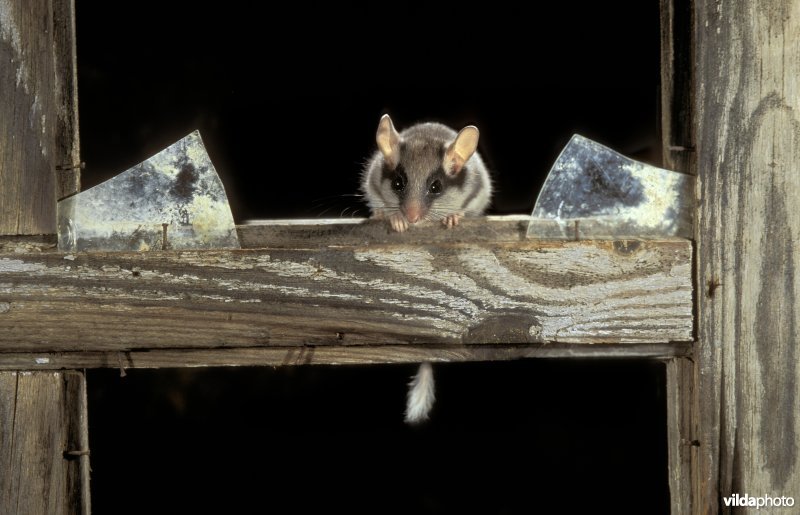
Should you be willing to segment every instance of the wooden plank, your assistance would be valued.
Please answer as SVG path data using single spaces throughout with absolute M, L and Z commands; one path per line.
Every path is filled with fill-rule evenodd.
M 0 254 L 13 254 L 30 253 L 53 252 L 57 252 L 57 239 L 55 235 L 36 235 L 32 236 L 10 236 L 0 237 Z
M 88 440 L 85 380 L 83 373 L 70 371 L 66 372 L 0 372 L 0 513 L 89 514 L 88 478 Z
M 668 169 L 684 173 L 695 174 L 695 158 L 693 114 L 694 106 L 693 58 L 692 17 L 692 0 L 660 0 L 661 28 L 661 115 L 663 166 Z
M 74 0 L 50 0 L 53 10 L 53 43 L 55 51 L 54 69 L 55 73 L 55 109 L 56 121 L 54 145 L 57 158 L 55 167 L 56 177 L 56 200 L 64 198 L 80 191 L 81 170 L 83 166 L 80 155 L 78 104 L 78 91 L 75 7 Z
M 464 219 L 456 230 L 448 230 L 438 224 L 416 224 L 406 233 L 391 232 L 385 221 L 359 218 L 260 220 L 237 226 L 237 232 L 241 247 L 246 249 L 267 248 L 318 248 L 344 246 L 448 243 L 509 242 L 525 241 L 530 217 L 526 215 L 505 215 L 499 216 L 476 217 Z M 39 235 L 35 236 L 14 236 L 0 237 L 0 254 L 35 252 L 57 252 L 57 239 L 55 235 Z M 539 220 L 534 222 L 535 227 L 542 232 L 552 233 L 557 222 Z M 570 234 L 568 240 L 592 239 L 584 233 L 591 230 L 591 224 L 584 223 L 576 238 L 573 230 Z
M 696 170 L 693 126 L 693 61 L 692 0 L 660 0 L 661 26 L 661 116 L 663 163 L 664 168 L 694 175 Z M 696 433 L 697 398 L 695 384 L 695 361 L 690 359 L 674 359 L 667 362 L 667 411 L 671 513 L 677 515 L 695 513 L 698 443 Z
M 359 218 L 343 219 L 311 219 L 255 220 L 236 227 L 242 248 L 278 247 L 283 248 L 304 247 L 310 245 L 315 247 L 339 245 L 349 246 L 367 244 L 376 245 L 406 243 L 410 244 L 437 243 L 462 243 L 496 241 L 525 241 L 530 216 L 522 215 L 507 215 L 486 217 L 464 218 L 456 230 L 448 230 L 439 224 L 429 223 L 413 225 L 406 233 L 391 232 L 386 221 Z
M 695 493 L 693 489 L 694 485 L 696 458 L 699 442 L 696 438 L 695 417 L 694 372 L 695 368 L 693 360 L 689 357 L 667 360 L 667 413 L 670 493 L 672 515 L 689 514 L 693 513 Z
M 56 229 L 56 200 L 78 190 L 79 169 L 72 166 L 78 161 L 77 87 L 75 62 L 74 5 L 72 0 L 0 0 L 0 160 L 0 235 L 30 235 L 53 234 Z M 19 513 L 88 514 L 90 510 L 87 413 L 85 377 L 79 372 L 15 372 L 0 372 L 0 513 Z M 46 237 L 23 238 L 13 237 L 0 242 L 0 251 L 14 255 L 52 251 Z M 0 301 L 0 317 L 12 305 L 8 302 Z
M 337 246 L 320 248 L 132 253 L 95 253 L 66 255 L 50 252 L 0 254 L 0 348 L 4 351 L 119 351 L 150 348 L 203 348 L 296 345 L 523 343 L 559 342 L 580 343 L 650 343 L 692 340 L 691 243 L 683 240 L 657 241 L 533 241 L 462 244 Z
M 236 227 L 242 249 L 271 248 L 323 248 L 330 247 L 405 244 L 409 245 L 514 242 L 529 241 L 526 235 L 530 219 L 528 215 L 504 215 L 470 218 L 464 219 L 456 230 L 447 230 L 439 224 L 416 224 L 405 233 L 389 232 L 387 222 L 361 218 L 261 220 Z M 36 252 L 57 252 L 55 235 L 0 237 L 0 254 Z M 590 235 L 594 226 L 587 220 L 580 225 L 577 235 L 573 229 L 565 228 L 568 236 L 560 239 L 572 241 L 596 239 Z M 534 233 L 553 233 L 558 224 L 554 221 L 534 220 Z M 660 241 L 683 241 L 676 238 L 667 238 Z M 631 238 L 635 240 L 649 240 L 646 238 Z
M 458 243 L 526 241 L 529 228 L 533 239 L 588 240 L 627 239 L 623 237 L 610 238 L 596 236 L 608 232 L 607 226 L 603 223 L 587 219 L 578 223 L 541 219 L 533 219 L 528 215 L 504 215 L 500 216 L 472 217 L 463 219 L 455 230 L 447 230 L 441 223 L 425 222 L 412 225 L 406 233 L 391 232 L 386 221 L 359 218 L 345 219 L 311 219 L 255 220 L 236 227 L 242 248 L 280 247 L 285 248 L 352 245 Z M 641 238 L 632 234 L 630 239 L 647 240 L 653 238 Z
M 323 365 L 436 362 L 491 361 L 530 358 L 632 358 L 667 359 L 689 356 L 693 347 L 690 342 L 671 342 L 671 343 L 580 345 L 558 343 L 513 345 L 494 344 L 490 345 L 370 345 L 346 346 L 259 347 L 212 349 L 162 349 L 138 351 L 110 352 L 0 353 L 0 370 L 51 370 L 89 368 L 152 368 L 175 367 Z
M 701 0 L 695 3 L 696 71 L 696 117 L 698 186 L 697 263 L 698 343 L 700 418 L 700 511 L 704 513 L 729 512 L 719 501 L 733 494 L 756 496 L 789 496 L 800 503 L 800 300 L 800 250 L 800 225 L 798 165 L 800 161 L 800 44 L 800 0 L 732 1 L 721 7 L 717 1 Z M 758 513 L 752 507 L 736 513 Z
M 61 371 L 64 387 L 64 414 L 62 418 L 65 424 L 67 447 L 64 456 L 69 463 L 67 469 L 67 501 L 66 505 L 67 513 L 75 514 L 88 515 L 91 511 L 90 476 L 90 449 L 89 442 L 87 389 L 85 372 L 73 370 Z
M 0 212 L 0 234 L 43 234 L 56 232 L 56 199 L 77 189 L 77 170 L 70 168 L 78 159 L 76 77 L 75 72 L 73 0 L 7 0 L 0 3 L 0 87 L 3 94 L 0 103 Z

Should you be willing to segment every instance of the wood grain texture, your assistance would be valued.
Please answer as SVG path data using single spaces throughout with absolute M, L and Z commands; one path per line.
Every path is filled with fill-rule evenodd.
M 669 478 L 672 515 L 689 514 L 694 513 L 694 500 L 697 494 L 695 480 L 699 442 L 695 437 L 696 429 L 694 379 L 695 364 L 689 355 L 667 361 L 667 421 L 669 464 Z
M 472 217 L 463 219 L 456 230 L 448 230 L 438 223 L 421 223 L 412 225 L 404 234 L 391 231 L 386 221 L 360 218 L 344 219 L 308 219 L 256 220 L 237 226 L 237 232 L 242 248 L 294 248 L 310 246 L 317 247 L 344 245 L 344 246 L 394 244 L 403 243 L 414 244 L 525 241 L 530 217 L 526 215 L 506 215 L 502 216 Z
M 133 349 L 324 345 L 516 343 L 650 343 L 692 340 L 691 244 L 685 240 L 655 241 L 534 241 L 461 244 L 336 246 L 319 248 L 133 253 L 90 253 L 67 255 L 50 252 L 0 254 L 0 350 L 5 351 L 123 351 Z
M 57 241 L 55 235 L 36 235 L 34 236 L 12 236 L 0 237 L 0 254 L 40 253 L 41 252 L 57 252 Z
M 77 97 L 76 93 L 73 0 L 0 0 L 0 90 L 2 94 L 0 101 L 0 235 L 55 233 L 56 229 L 56 199 L 77 189 L 77 171 L 70 166 L 78 160 Z
M 88 475 L 88 438 L 85 381 L 83 373 L 68 370 L 67 372 L 0 372 L 0 513 L 89 514 Z
M 660 0 L 661 28 L 661 116 L 663 163 L 665 168 L 692 175 L 696 174 L 696 155 L 694 130 L 693 33 L 693 5 L 691 0 Z M 690 359 L 674 359 L 667 362 L 667 411 L 671 511 L 672 515 L 695 514 L 698 481 L 697 398 L 695 384 L 696 362 Z
M 236 227 L 242 248 L 256 248 L 264 246 L 279 247 L 378 244 L 467 243 L 480 242 L 525 241 L 529 239 L 550 239 L 575 241 L 584 240 L 621 240 L 626 239 L 643 240 L 662 239 L 642 237 L 637 235 L 621 235 L 609 237 L 606 223 L 598 220 L 584 219 L 577 221 L 559 221 L 547 219 L 533 219 L 528 215 L 504 215 L 464 218 L 455 230 L 448 230 L 439 222 L 423 222 L 412 225 L 405 233 L 392 232 L 386 221 L 370 219 L 318 219 L 256 220 Z M 681 238 L 691 238 L 692 234 L 680 234 Z
M 800 291 L 800 225 L 798 165 L 800 154 L 800 0 L 779 0 L 718 2 L 705 0 L 696 1 L 696 122 L 698 170 L 697 277 L 700 422 L 702 513 L 728 512 L 720 503 L 721 498 L 736 493 L 753 495 L 790 496 L 800 503 L 800 303 L 797 298 Z M 736 513 L 757 513 L 756 509 L 741 509 Z
M 58 200 L 79 192 L 82 166 L 80 152 L 78 106 L 78 95 L 75 0 L 50 0 L 53 7 L 53 31 L 55 87 L 55 108 L 56 124 L 54 138 L 55 154 L 58 158 L 55 166 L 56 180 L 56 199 Z
M 693 120 L 693 105 L 694 81 L 692 24 L 693 20 L 692 4 L 691 0 L 660 0 L 661 28 L 661 116 L 663 163 L 664 168 L 693 175 L 695 171 L 695 140 Z
M 690 342 L 672 342 L 670 343 L 582 345 L 553 343 L 512 345 L 496 344 L 444 345 L 440 344 L 410 345 L 307 346 L 291 347 L 258 347 L 211 349 L 149 349 L 140 351 L 104 352 L 0 353 L 0 370 L 53 370 L 87 368 L 152 368 L 175 367 L 241 366 L 330 365 L 437 362 L 490 361 L 530 358 L 639 358 L 669 360 L 676 357 L 688 357 L 693 348 Z

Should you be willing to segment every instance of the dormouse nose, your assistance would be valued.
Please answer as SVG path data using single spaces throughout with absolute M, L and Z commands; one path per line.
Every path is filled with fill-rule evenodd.
M 418 202 L 406 202 L 403 207 L 403 211 L 409 223 L 415 223 L 422 219 L 425 213 L 424 208 L 425 207 Z

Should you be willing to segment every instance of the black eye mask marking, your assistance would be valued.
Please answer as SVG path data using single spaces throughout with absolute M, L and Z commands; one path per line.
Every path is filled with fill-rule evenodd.
M 392 190 L 399 194 L 405 191 L 406 186 L 408 182 L 408 179 L 401 165 L 399 165 L 395 170 L 391 179 L 391 183 L 390 183 Z

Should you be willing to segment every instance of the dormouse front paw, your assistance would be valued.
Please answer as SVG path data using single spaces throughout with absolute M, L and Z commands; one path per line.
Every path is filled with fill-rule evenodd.
M 389 222 L 393 230 L 397 232 L 403 232 L 407 230 L 409 226 L 408 221 L 402 213 L 398 212 L 399 213 L 395 213 L 389 217 Z
M 463 213 L 455 213 L 447 215 L 442 221 L 447 228 L 452 228 L 459 224 L 464 215 Z

